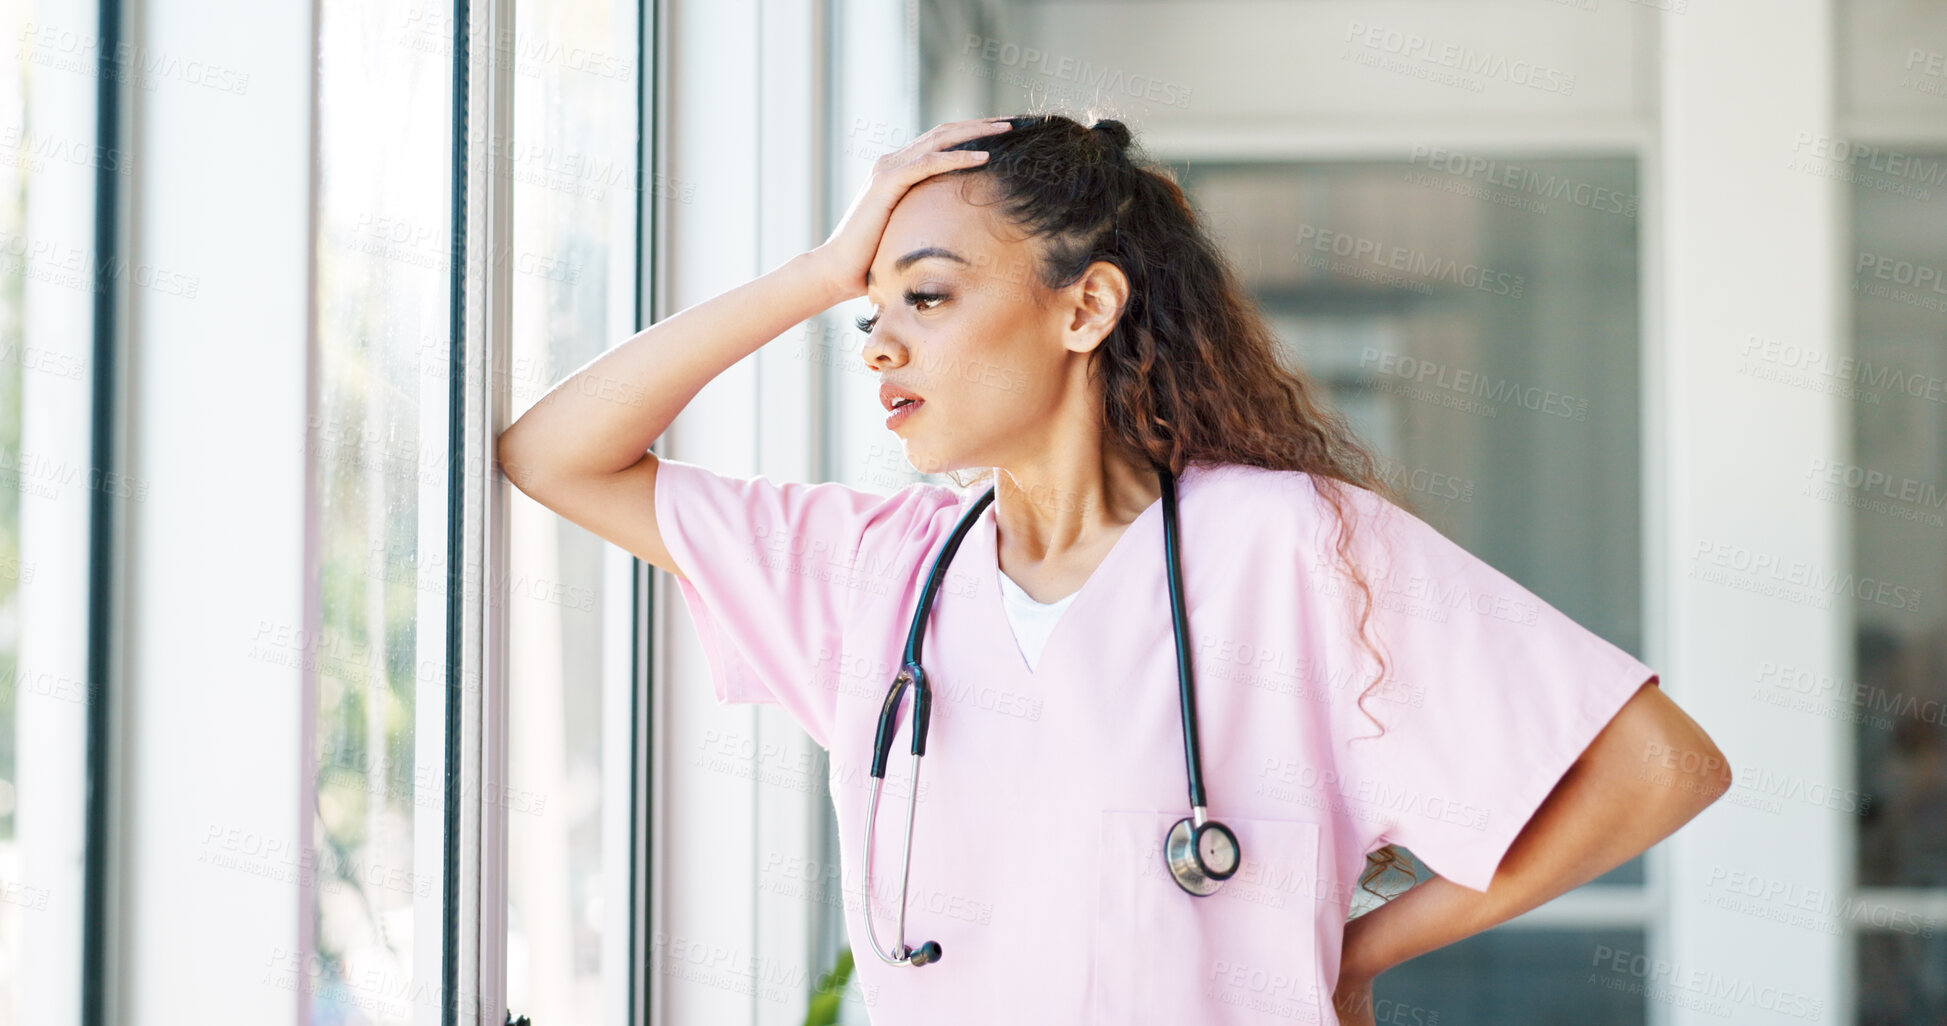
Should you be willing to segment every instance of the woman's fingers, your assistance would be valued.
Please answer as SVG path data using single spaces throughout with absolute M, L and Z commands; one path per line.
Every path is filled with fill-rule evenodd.
M 894 191 L 891 197 L 895 200 L 914 184 L 939 173 L 984 162 L 989 156 L 986 151 L 954 150 L 933 150 L 895 161 L 882 173 L 887 179 L 887 188 Z
M 894 154 L 909 158 L 932 152 L 941 152 L 966 141 L 1011 130 L 1011 123 L 1004 119 L 984 119 L 942 123 L 916 137 L 912 142 Z
M 981 118 L 940 124 L 919 135 L 907 149 L 942 149 L 970 139 L 1011 129 L 1011 122 L 1004 118 Z
M 963 142 L 1010 130 L 1011 126 L 1006 120 L 979 119 L 971 121 L 945 123 L 923 133 L 906 146 L 881 157 L 880 166 L 893 173 L 906 187 L 925 177 L 985 158 L 970 156 L 983 151 L 953 150 L 949 148 Z

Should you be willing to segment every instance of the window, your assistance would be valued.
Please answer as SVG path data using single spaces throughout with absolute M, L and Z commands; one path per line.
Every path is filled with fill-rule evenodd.
M 1813 135 L 1794 150 L 1804 171 L 1835 180 L 1849 209 L 1850 235 L 1840 256 L 1850 309 L 1849 336 L 1824 345 L 1790 339 L 1748 339 L 1744 365 L 1786 394 L 1827 396 L 1837 411 L 1842 433 L 1829 449 L 1804 453 L 1796 466 L 1799 501 L 1829 514 L 1849 535 L 1835 550 L 1847 554 L 1851 597 L 1832 597 L 1833 618 L 1850 636 L 1833 646 L 1851 657 L 1821 671 L 1779 659 L 1758 672 L 1754 697 L 1851 743 L 1851 850 L 1850 874 L 1832 882 L 1815 925 L 1848 941 L 1854 1023 L 1883 1026 L 1947 1020 L 1947 819 L 1947 620 L 1941 615 L 1941 588 L 1947 577 L 1947 109 L 1947 5 L 1935 0 L 1846 0 L 1837 11 L 1839 126 L 1831 136 Z
M 1808 457 L 1803 468 L 1806 498 L 1848 508 L 1854 573 L 1852 675 L 1843 681 L 1782 665 L 1759 684 L 1765 700 L 1852 725 L 1858 791 L 1869 797 L 1857 820 L 1855 888 L 1837 911 L 1857 932 L 1858 1022 L 1872 1026 L 1947 1018 L 1947 950 L 1931 918 L 1947 899 L 1947 783 L 1947 639 L 1938 610 L 1939 583 L 1947 579 L 1947 306 L 1947 199 L 1947 148 L 1909 153 L 1895 166 L 1878 157 L 1852 179 L 1852 354 L 1773 351 L 1782 378 L 1839 393 L 1850 413 L 1854 449 L 1849 458 Z
M 633 862 L 647 852 L 632 814 L 638 684 L 630 657 L 634 639 L 633 558 L 509 488 L 509 545 L 504 590 L 509 651 L 506 786 L 487 789 L 507 820 L 507 1007 L 539 1024 L 628 1021 Z M 637 5 L 626 0 L 518 5 L 513 46 L 514 130 L 503 155 L 512 174 L 511 350 L 494 361 L 511 388 L 510 422 L 571 372 L 634 333 L 637 317 L 638 101 Z M 617 387 L 617 402 L 641 402 L 637 389 Z
M 99 5 L 119 20 L 96 27 L 93 5 L 0 4 L 15 37 L 0 58 L 0 1021 L 86 1026 L 133 1019 L 420 1025 L 497 1018 L 505 991 L 544 1022 L 622 1021 L 635 1013 L 644 847 L 637 696 L 645 572 L 629 558 L 530 508 L 509 516 L 484 442 L 556 375 L 618 340 L 638 320 L 642 4 L 396 4 L 358 0 L 238 8 L 199 0 Z
M 105 851 L 94 815 L 107 813 L 98 770 L 110 753 L 89 733 L 106 722 L 102 662 L 91 656 L 108 617 L 91 599 L 105 574 L 93 573 L 94 527 L 131 516 L 145 497 L 126 477 L 90 474 L 104 437 L 94 421 L 100 378 L 94 348 L 94 267 L 96 208 L 93 185 L 126 181 L 130 166 L 125 146 L 97 144 L 95 77 L 65 60 L 63 36 L 97 33 L 92 5 L 35 13 L 31 5 L 5 4 L 0 14 L 10 26 L 32 20 L 0 54 L 0 1021 L 67 1023 L 81 1019 L 90 959 L 101 954 L 101 930 L 91 929 L 88 903 L 102 900 L 90 873 Z
M 305 838 L 316 871 L 306 874 L 314 907 L 299 971 L 311 1021 L 417 1026 L 438 1021 L 441 1006 L 448 612 L 449 314 L 451 271 L 451 17 L 444 8 L 405 7 L 368 0 L 328 0 L 320 5 L 316 415 L 306 440 L 314 452 L 318 525 L 317 638 L 300 646 L 315 655 L 315 809 Z

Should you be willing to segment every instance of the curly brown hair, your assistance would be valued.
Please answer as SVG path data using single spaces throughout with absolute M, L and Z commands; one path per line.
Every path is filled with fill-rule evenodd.
M 1036 276 L 1049 290 L 1070 286 L 1096 260 L 1116 265 L 1130 281 L 1128 302 L 1111 334 L 1090 353 L 1090 375 L 1103 383 L 1105 432 L 1134 459 L 1180 474 L 1190 461 L 1211 461 L 1306 472 L 1334 512 L 1336 558 L 1364 596 L 1358 622 L 1361 641 L 1378 662 L 1379 672 L 1358 698 L 1358 708 L 1379 725 L 1363 702 L 1385 677 L 1386 659 L 1367 632 L 1373 604 L 1370 585 L 1350 555 L 1353 520 L 1344 485 L 1366 489 L 1401 507 L 1408 504 L 1379 471 L 1379 462 L 1307 372 L 1280 359 L 1278 339 L 1208 233 L 1170 170 L 1143 155 L 1123 122 L 1106 118 L 1087 126 L 1062 114 L 1007 116 L 1013 128 L 948 147 L 989 151 L 986 162 L 943 173 L 987 178 L 1008 220 L 1043 245 Z M 1391 869 L 1419 879 L 1395 845 L 1372 852 L 1359 884 L 1377 896 L 1370 882 Z M 950 476 L 963 489 L 991 477 L 989 468 Z

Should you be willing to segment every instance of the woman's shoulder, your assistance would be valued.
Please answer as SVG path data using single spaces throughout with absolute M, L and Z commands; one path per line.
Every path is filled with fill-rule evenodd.
M 862 547 L 915 545 L 930 547 L 949 533 L 984 490 L 984 485 L 962 488 L 925 480 L 907 482 L 887 492 L 877 492 L 867 519 Z
M 1290 547 L 1300 536 L 1300 529 L 1316 520 L 1318 506 L 1311 477 L 1303 471 L 1275 469 L 1245 463 L 1205 461 L 1191 463 L 1179 480 L 1180 501 L 1186 528 L 1226 539 L 1229 548 L 1266 554 L 1265 546 Z
M 697 463 L 662 457 L 658 473 L 657 508 L 660 517 L 684 522 L 690 513 L 704 514 L 704 519 L 767 535 L 786 535 L 776 542 L 798 548 L 852 551 L 920 539 L 936 532 L 937 522 L 944 517 L 948 525 L 979 494 L 923 480 L 898 483 L 871 481 L 799 480 L 762 473 L 744 475 L 722 472 Z
M 1351 482 L 1297 469 L 1283 469 L 1236 462 L 1193 463 L 1197 475 L 1184 488 L 1185 496 L 1201 492 L 1197 515 L 1207 527 L 1235 540 L 1319 551 L 1321 546 L 1336 547 L 1341 517 L 1351 522 L 1354 545 L 1361 548 L 1372 545 L 1372 536 L 1397 534 L 1399 518 L 1414 519 L 1412 514 L 1379 493 Z
M 1247 501 L 1344 505 L 1361 513 L 1377 514 L 1390 510 L 1411 512 L 1379 491 L 1344 478 L 1298 469 L 1273 468 L 1238 462 L 1197 462 L 1190 465 L 1229 497 Z
M 1240 462 L 1222 461 L 1192 461 L 1189 466 L 1199 479 L 1210 481 L 1233 495 L 1276 499 L 1294 492 L 1320 497 L 1327 488 L 1337 488 L 1344 492 L 1357 494 L 1362 503 L 1382 499 L 1377 493 L 1352 482 L 1317 474 L 1301 469 L 1275 468 Z
M 1378 495 L 1354 484 L 1321 477 L 1305 470 L 1274 468 L 1239 462 L 1200 461 L 1189 464 L 1194 477 L 1185 476 L 1191 487 L 1208 490 L 1210 498 L 1219 500 L 1209 504 L 1214 511 L 1245 517 L 1256 517 L 1273 512 L 1305 512 L 1314 510 L 1328 501 L 1327 490 L 1336 490 L 1361 506 L 1368 506 L 1382 499 Z

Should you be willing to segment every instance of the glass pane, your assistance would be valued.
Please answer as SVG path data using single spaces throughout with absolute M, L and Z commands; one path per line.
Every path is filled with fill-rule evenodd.
M 630 851 L 630 557 L 510 487 L 508 784 L 499 800 L 508 821 L 508 1008 L 541 1024 L 626 1021 Z M 512 354 L 495 362 L 509 379 L 516 418 L 559 380 L 634 332 L 637 102 L 637 4 L 622 0 L 590 0 L 580 3 L 516 4 L 514 131 L 506 156 L 513 177 Z
M 1377 978 L 1373 995 L 1377 1022 L 1466 1026 L 1511 1023 L 1574 1023 L 1578 1026 L 1638 1026 L 1646 1022 L 1646 1000 L 1677 1008 L 1702 1008 L 1737 1023 L 1756 1010 L 1722 1010 L 1693 1002 L 1696 996 L 1675 985 L 1648 957 L 1642 931 L 1509 929 L 1504 927 L 1482 933 L 1421 956 Z
M 1421 517 L 1576 620 L 1633 653 L 1642 650 L 1641 618 L 1637 238 L 1634 161 L 1629 159 L 1523 160 L 1518 170 L 1565 192 L 1563 198 L 1545 199 L 1458 180 L 1422 164 L 1185 165 L 1177 172 L 1299 364 L 1326 383 L 1359 432 L 1389 458 L 1387 471 Z
M 89 792 L 89 719 L 100 710 L 89 664 L 90 532 L 92 504 L 107 499 L 113 517 L 132 518 L 142 511 L 140 487 L 119 488 L 92 469 L 93 342 L 95 179 L 102 170 L 129 172 L 127 152 L 94 146 L 98 78 L 92 41 L 98 38 L 95 5 L 46 5 L 0 0 L 0 25 L 13 26 L 13 44 L 0 51 L 0 1023 L 78 1022 L 84 995 L 83 937 Z
M 21 480 L 23 374 L 31 360 L 24 339 L 26 263 L 11 257 L 0 270 L 0 351 L 7 355 L 0 362 L 0 469 L 0 510 L 0 887 L 26 898 L 35 893 L 35 881 L 25 875 L 22 839 L 17 835 L 15 811 L 21 776 L 17 762 L 21 667 L 20 625 L 23 611 L 20 596 L 23 575 L 31 575 L 32 565 L 24 560 L 20 532 Z M 26 238 L 26 194 L 33 177 L 28 154 L 0 151 L 0 206 L 0 240 Z M 35 900 L 0 900 L 0 1014 L 14 1015 L 25 911 Z M 0 59 L 0 132 L 17 141 L 26 129 L 27 66 L 10 47 Z
M 320 178 L 318 259 L 319 411 L 309 439 L 317 464 L 321 623 L 317 655 L 313 953 L 298 975 L 310 994 L 308 1018 L 319 1023 L 381 1024 L 438 1022 L 445 653 L 448 395 L 444 370 L 429 370 L 422 356 L 446 351 L 448 339 L 451 78 L 446 18 L 374 0 L 326 0 L 320 11 Z
M 1911 1024 L 1947 1022 L 1947 937 L 1934 930 L 1931 934 L 1872 932 L 1860 934 L 1857 964 L 1858 1026 L 1907 1026 Z
M 1329 387 L 1335 403 L 1384 458 L 1383 472 L 1405 494 L 1414 513 L 1581 624 L 1636 655 L 1642 655 L 1641 520 L 1636 173 L 1633 159 L 1522 159 L 1493 163 L 1492 183 L 1449 172 L 1453 165 L 1431 156 L 1408 163 L 1177 165 L 1180 179 L 1299 365 Z M 1602 884 L 1641 884 L 1640 856 L 1601 877 Z
M 1840 682 L 1781 666 L 1770 681 L 1778 698 L 1854 724 L 1859 790 L 1872 797 L 1858 830 L 1858 883 L 1876 887 L 1947 888 L 1947 774 L 1940 769 L 1947 758 L 1947 636 L 1937 598 L 1947 577 L 1947 346 L 1947 191 L 1936 186 L 1893 188 L 1887 176 L 1862 170 L 1853 183 L 1853 360 L 1784 347 L 1758 350 L 1748 359 L 1790 380 L 1846 397 L 1856 451 L 1849 461 L 1809 460 L 1804 494 L 1812 501 L 1844 505 L 1852 527 L 1854 647 L 1854 679 Z M 1936 181 L 1947 172 L 1947 150 L 1908 155 L 1900 164 Z
M 20 487 L 11 472 L 0 493 L 0 886 L 18 890 L 24 881 L 21 843 L 16 833 L 15 812 L 20 775 L 16 763 L 20 668 L 21 577 L 32 569 L 23 559 L 20 534 Z M 22 362 L 0 359 L 0 459 L 6 466 L 19 466 L 21 428 Z M 23 901 L 0 901 L 0 1009 L 11 1012 L 15 1007 L 16 969 L 20 961 Z M 19 352 L 22 345 L 21 321 L 22 275 L 11 269 L 0 277 L 0 347 L 9 353 Z M 22 227 L 15 202 L 0 203 L 0 232 L 16 237 Z M 11 165 L 0 164 L 0 178 L 10 196 L 18 196 L 23 188 Z

